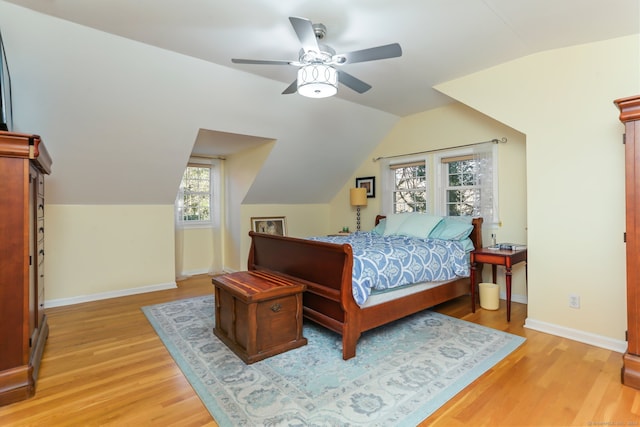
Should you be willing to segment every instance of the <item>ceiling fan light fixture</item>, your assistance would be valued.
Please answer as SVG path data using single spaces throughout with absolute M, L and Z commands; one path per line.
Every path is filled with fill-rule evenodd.
M 315 63 L 303 66 L 298 70 L 297 81 L 297 90 L 300 95 L 312 98 L 323 98 L 332 96 L 337 93 L 338 83 L 337 71 L 334 67 L 320 63 Z

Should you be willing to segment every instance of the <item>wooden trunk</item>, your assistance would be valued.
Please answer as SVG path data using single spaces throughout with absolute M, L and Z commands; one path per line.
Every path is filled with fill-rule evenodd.
M 215 321 L 214 334 L 239 356 L 245 363 L 250 364 L 281 353 L 307 344 L 307 340 L 302 335 L 303 318 L 302 311 L 302 297 L 305 285 L 276 274 L 255 271 L 253 272 L 239 272 L 213 277 L 212 282 L 215 287 Z

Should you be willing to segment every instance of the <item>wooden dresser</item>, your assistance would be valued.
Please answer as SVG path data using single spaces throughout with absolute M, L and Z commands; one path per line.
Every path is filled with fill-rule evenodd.
M 625 168 L 626 218 L 626 259 L 627 281 L 627 352 L 623 355 L 622 383 L 640 390 L 640 96 L 635 96 L 614 101 L 620 111 L 620 121 L 625 124 Z
M 0 406 L 31 397 L 34 393 L 40 364 L 48 332 L 47 320 L 44 309 L 44 176 L 50 173 L 52 161 L 39 136 L 0 131 L 0 310 Z

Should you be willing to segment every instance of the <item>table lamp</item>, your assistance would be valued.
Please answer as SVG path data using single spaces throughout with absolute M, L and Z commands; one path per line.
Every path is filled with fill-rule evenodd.
M 350 188 L 350 202 L 351 206 L 357 206 L 357 231 L 360 231 L 360 210 L 361 206 L 367 206 L 367 188 Z

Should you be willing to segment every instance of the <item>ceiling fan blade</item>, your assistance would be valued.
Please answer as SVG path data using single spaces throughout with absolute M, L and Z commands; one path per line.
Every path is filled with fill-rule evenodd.
M 296 79 L 281 93 L 284 94 L 292 94 L 297 92 L 297 79 Z
M 309 51 L 320 52 L 320 50 L 312 23 L 310 20 L 304 18 L 294 17 L 288 17 L 300 41 L 305 52 Z
M 293 61 L 281 60 L 259 60 L 243 59 L 239 59 L 233 58 L 231 63 L 244 64 L 249 64 L 272 65 L 291 65 Z
M 402 49 L 398 43 L 394 43 L 386 45 L 340 54 L 335 55 L 336 61 L 339 64 L 353 63 L 378 60 L 402 56 Z
M 372 86 L 353 76 L 343 71 L 338 70 L 338 79 L 340 83 L 344 85 L 361 94 L 369 90 Z

